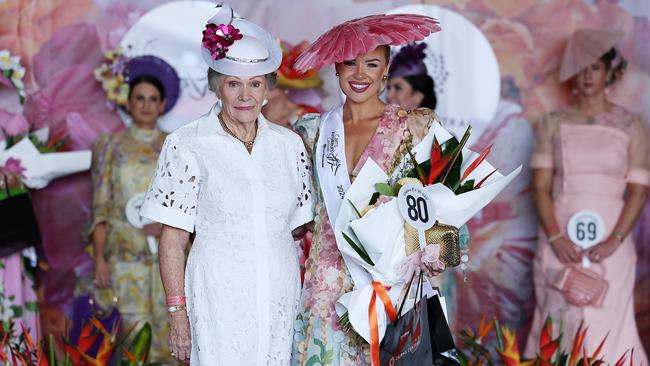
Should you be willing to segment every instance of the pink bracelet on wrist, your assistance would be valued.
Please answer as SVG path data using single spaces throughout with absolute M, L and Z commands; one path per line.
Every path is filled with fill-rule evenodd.
M 167 305 L 170 306 L 175 306 L 182 305 L 186 304 L 186 296 L 167 296 L 166 301 Z
M 553 224 L 546 228 L 546 232 L 548 236 L 551 236 L 557 233 L 558 232 L 560 232 L 560 229 L 558 225 L 557 224 Z

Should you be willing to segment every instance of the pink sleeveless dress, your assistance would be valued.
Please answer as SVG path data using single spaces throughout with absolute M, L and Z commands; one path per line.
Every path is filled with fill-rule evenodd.
M 566 226 L 571 216 L 578 211 L 589 210 L 597 212 L 605 221 L 605 238 L 609 237 L 618 219 L 624 205 L 623 197 L 628 183 L 650 184 L 650 175 L 646 166 L 647 154 L 644 124 L 641 118 L 618 107 L 614 107 L 609 111 L 598 115 L 589 123 L 575 112 L 567 110 L 552 113 L 538 125 L 536 150 L 531 163 L 532 168 L 552 168 L 554 172 L 552 193 L 558 225 L 566 233 Z M 561 293 L 552 287 L 565 265 L 558 261 L 542 230 L 534 263 L 534 280 L 536 303 L 531 330 L 524 355 L 534 357 L 539 348 L 539 334 L 548 313 L 553 317 L 555 328 L 559 328 L 560 320 L 564 322 L 565 331 L 562 348 L 570 351 L 573 337 L 582 319 L 589 328 L 585 344 L 588 355 L 592 355 L 604 337 L 609 333 L 602 355 L 607 362 L 613 364 L 627 351 L 634 348 L 634 365 L 649 364 L 639 337 L 635 320 L 633 295 L 637 257 L 632 236 L 628 235 L 618 249 L 600 265 L 592 265 L 592 270 L 603 273 L 610 286 L 602 307 L 578 307 L 567 303 Z

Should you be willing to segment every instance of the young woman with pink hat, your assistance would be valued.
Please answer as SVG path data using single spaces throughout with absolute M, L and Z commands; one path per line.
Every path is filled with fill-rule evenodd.
M 586 354 L 593 354 L 603 339 L 607 337 L 601 354 L 607 363 L 613 364 L 626 352 L 629 359 L 634 348 L 632 364 L 647 364 L 648 360 L 639 338 L 635 321 L 633 292 L 635 281 L 636 259 L 635 247 L 630 232 L 645 202 L 650 178 L 645 122 L 640 116 L 610 103 L 607 99 L 608 87 L 621 78 L 625 63 L 613 47 L 622 37 L 621 33 L 604 30 L 577 30 L 570 38 L 563 56 L 560 72 L 560 82 L 571 81 L 576 102 L 568 107 L 548 114 L 537 125 L 535 151 L 531 162 L 536 205 L 542 229 L 534 265 L 534 279 L 536 303 L 532 328 L 526 347 L 527 356 L 533 356 L 539 344 L 539 334 L 547 316 L 564 324 L 564 348 L 571 348 L 569 343 L 582 321 L 589 327 L 585 341 Z
M 387 105 L 378 98 L 386 85 L 389 69 L 390 45 L 400 45 L 422 39 L 440 29 L 438 22 L 431 18 L 417 15 L 405 14 L 401 15 L 377 15 L 353 20 L 337 26 L 324 34 L 298 57 L 294 68 L 302 72 L 314 68 L 320 68 L 334 63 L 341 90 L 346 98 L 343 104 L 321 115 L 309 114 L 300 119 L 295 126 L 313 155 L 316 179 L 320 198 L 317 204 L 314 235 L 306 264 L 301 309 L 296 322 L 293 365 L 370 365 L 370 346 L 362 339 L 356 338 L 341 328 L 335 308 L 336 301 L 353 287 L 351 276 L 337 247 L 333 228 L 345 192 L 368 158 L 372 158 L 384 170 L 390 174 L 405 154 L 404 146 L 417 144 L 426 134 L 431 123 L 435 123 L 435 117 L 430 109 L 418 109 L 408 112 L 395 105 Z

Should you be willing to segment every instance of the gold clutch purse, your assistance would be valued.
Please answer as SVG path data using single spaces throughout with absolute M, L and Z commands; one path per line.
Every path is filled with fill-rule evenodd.
M 440 259 L 447 267 L 455 267 L 461 264 L 461 254 L 458 228 L 448 225 L 436 223 L 433 227 L 425 231 L 426 241 L 427 245 L 440 244 Z M 418 231 L 413 227 L 408 224 L 405 224 L 404 232 L 405 246 L 407 256 L 420 250 Z

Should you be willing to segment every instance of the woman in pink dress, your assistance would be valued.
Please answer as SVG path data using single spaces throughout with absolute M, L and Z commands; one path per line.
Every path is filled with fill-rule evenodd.
M 649 363 L 639 338 L 635 321 L 633 292 L 635 280 L 636 258 L 634 242 L 629 234 L 644 204 L 650 182 L 645 125 L 641 117 L 607 102 L 608 86 L 620 77 L 625 63 L 612 47 L 620 38 L 621 34 L 599 30 L 579 30 L 572 35 L 565 51 L 560 72 L 560 81 L 572 80 L 577 102 L 567 108 L 550 113 L 537 126 L 537 141 L 531 165 L 534 170 L 535 199 L 542 229 L 534 266 L 534 279 L 536 302 L 532 330 L 527 343 L 525 356 L 534 357 L 539 344 L 539 333 L 548 314 L 558 325 L 561 320 L 565 326 L 562 348 L 571 350 L 571 342 L 581 322 L 589 327 L 585 341 L 586 353 L 591 356 L 602 340 L 608 336 L 601 354 L 606 362 L 614 364 L 618 358 L 634 349 L 634 365 Z M 590 270 L 602 276 L 609 286 L 602 302 L 586 300 L 582 303 L 559 289 L 561 274 L 569 267 L 580 269 L 584 256 L 591 262 Z M 572 215 L 583 210 L 595 211 L 603 220 L 605 236 L 601 242 L 585 250 L 567 239 L 567 224 Z

